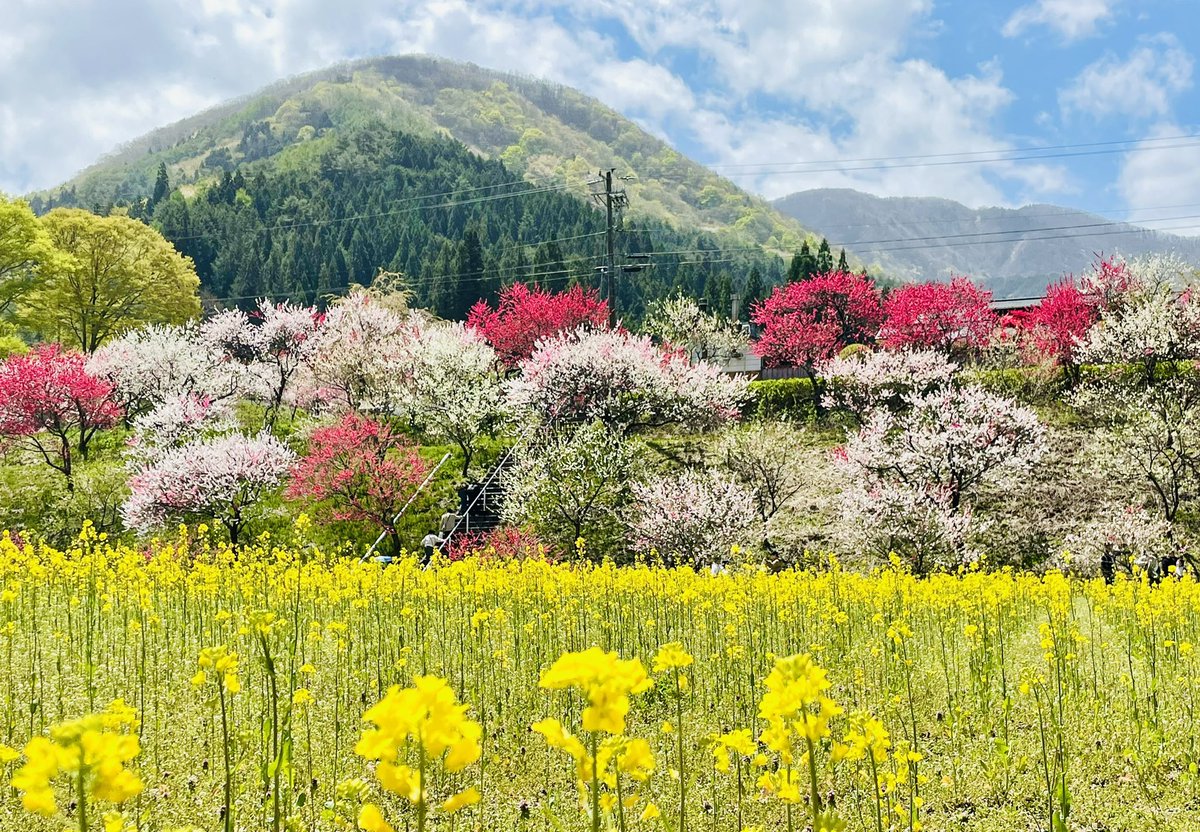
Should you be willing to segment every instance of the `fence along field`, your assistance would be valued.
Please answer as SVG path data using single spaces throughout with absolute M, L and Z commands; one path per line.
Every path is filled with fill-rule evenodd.
M 497 829 L 805 829 L 816 819 L 827 830 L 1200 829 L 1196 723 L 1200 588 L 1192 579 L 1092 581 L 973 571 L 918 579 L 890 568 L 868 575 L 840 571 L 707 575 L 684 569 L 463 561 L 422 572 L 412 559 L 388 568 L 333 559 L 305 541 L 303 519 L 285 546 L 264 540 L 235 552 L 180 533 L 144 551 L 113 544 L 88 529 L 68 552 L 0 541 L 3 767 L 16 786 L 0 797 L 0 829 Z

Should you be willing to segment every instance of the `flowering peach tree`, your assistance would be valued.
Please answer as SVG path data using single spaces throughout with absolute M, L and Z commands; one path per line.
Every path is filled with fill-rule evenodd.
M 428 473 L 428 467 L 420 457 L 417 448 L 389 426 L 356 413 L 348 413 L 335 424 L 318 429 L 311 434 L 307 453 L 295 463 L 286 493 L 289 498 L 320 502 L 331 520 L 367 522 L 390 535 L 394 535 L 393 518 L 414 493 Z
M 128 332 L 102 346 L 88 357 L 86 368 L 88 373 L 112 384 L 114 401 L 131 417 L 144 413 L 169 400 L 189 396 L 216 402 L 234 400 L 243 393 L 246 382 L 241 364 L 226 360 L 194 326 L 151 325 Z
M 748 488 L 729 476 L 716 472 L 685 470 L 676 474 L 658 477 L 632 486 L 632 503 L 627 520 L 632 544 L 638 554 L 645 555 L 655 552 L 669 565 L 690 564 L 698 566 L 719 565 L 730 561 L 734 545 L 744 545 L 756 539 L 756 514 L 754 496 Z
M 648 336 L 639 336 L 620 331 L 576 331 L 541 341 L 531 357 L 521 364 L 522 375 L 508 383 L 507 403 L 514 412 L 548 425 L 573 424 L 598 420 L 615 430 L 626 433 L 644 428 L 678 425 L 694 430 L 710 428 L 736 418 L 745 392 L 745 382 L 727 376 L 716 367 L 704 361 L 693 365 L 685 355 L 657 347 Z
M 558 293 L 520 283 L 514 283 L 502 291 L 494 309 L 481 299 L 470 311 L 466 325 L 477 331 L 495 350 L 501 362 L 511 369 L 531 356 L 540 340 L 579 329 L 605 329 L 608 325 L 608 307 L 595 290 L 576 286 Z
M 883 316 L 879 290 L 867 276 L 844 272 L 832 272 L 815 276 L 808 280 L 777 287 L 770 296 L 752 309 L 752 320 L 763 329 L 755 348 L 767 367 L 790 366 L 803 369 L 810 378 L 815 378 L 816 367 L 834 356 L 851 344 L 873 344 Z
M 239 309 L 226 310 L 209 319 L 202 325 L 202 335 L 226 360 L 240 363 L 245 369 L 249 382 L 248 393 L 265 406 L 264 423 L 267 428 L 272 426 L 301 369 L 314 353 L 322 317 L 314 308 L 285 303 L 276 304 L 264 299 L 260 301 L 256 310 L 249 314 Z
M 909 394 L 904 411 L 897 413 L 882 407 L 874 412 L 855 435 L 835 452 L 834 461 L 848 481 L 843 497 L 845 515 L 863 532 L 863 544 L 884 555 L 891 551 L 906 553 L 915 571 L 925 571 L 935 566 L 955 566 L 967 557 L 973 498 L 982 487 L 1015 487 L 1045 452 L 1045 431 L 1035 412 L 975 386 L 954 387 L 944 386 L 923 394 Z
M 266 433 L 251 437 L 239 432 L 194 440 L 169 451 L 131 477 L 129 498 L 122 507 L 122 515 L 127 526 L 144 533 L 163 528 L 171 522 L 194 522 L 213 519 L 224 524 L 233 545 L 237 544 L 253 509 L 260 501 L 283 486 L 295 460 L 295 454 L 276 438 Z
M 23 441 L 48 465 L 63 474 L 71 491 L 74 487 L 73 468 L 76 457 L 86 459 L 91 441 L 100 430 L 114 425 L 121 418 L 121 410 L 112 397 L 113 385 L 86 372 L 86 356 L 77 352 L 64 351 L 56 345 L 42 345 L 27 354 L 10 356 L 0 367 L 0 437 Z
M 888 349 L 935 349 L 946 353 L 978 350 L 987 345 L 997 324 L 997 317 L 990 307 L 991 293 L 979 287 L 966 277 L 957 276 L 948 283 L 934 282 L 907 285 L 892 291 L 884 301 L 884 320 L 879 333 L 879 342 Z
M 823 405 L 828 409 L 848 412 L 861 422 L 880 407 L 895 411 L 903 410 L 912 394 L 923 394 L 951 383 L 959 367 L 943 353 L 932 349 L 891 351 L 863 351 L 844 357 L 838 357 L 821 365 L 817 370 L 825 380 L 826 390 Z

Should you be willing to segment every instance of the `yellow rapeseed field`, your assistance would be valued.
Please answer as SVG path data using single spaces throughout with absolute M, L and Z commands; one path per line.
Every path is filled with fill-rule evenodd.
M 864 576 L 837 568 L 773 575 L 754 570 L 712 576 L 687 569 L 562 565 L 470 559 L 422 571 L 413 558 L 386 568 L 338 559 L 306 543 L 303 517 L 287 544 L 265 539 L 234 552 L 192 529 L 142 550 L 109 543 L 87 527 L 69 552 L 0 539 L 0 830 L 545 830 L 1054 830 L 1199 830 L 1200 588 L 1192 580 L 1081 582 L 1064 577 L 975 572 L 919 579 L 891 569 Z

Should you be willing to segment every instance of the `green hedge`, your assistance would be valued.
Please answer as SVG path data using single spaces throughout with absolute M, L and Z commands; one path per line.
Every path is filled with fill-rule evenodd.
M 749 396 L 743 408 L 743 418 L 782 419 L 798 421 L 813 421 L 816 416 L 812 381 L 806 378 L 791 378 L 787 379 L 753 381 L 748 384 Z

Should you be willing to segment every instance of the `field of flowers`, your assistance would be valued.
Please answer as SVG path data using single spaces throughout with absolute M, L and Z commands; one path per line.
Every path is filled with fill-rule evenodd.
M 413 559 L 386 568 L 333 559 L 306 542 L 303 517 L 286 545 L 262 539 L 237 551 L 185 532 L 141 550 L 111 543 L 87 528 L 68 552 L 0 540 L 0 766 L 13 787 L 0 796 L 0 829 L 278 830 L 282 829 L 715 830 L 818 828 L 868 830 L 1200 830 L 1197 730 L 1200 588 L 1192 579 L 1117 583 L 970 571 L 921 579 L 890 569 L 866 575 L 841 571 L 709 574 L 683 569 L 466 560 L 421 571 Z

